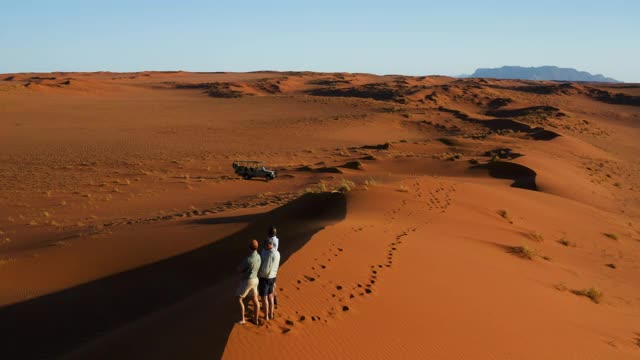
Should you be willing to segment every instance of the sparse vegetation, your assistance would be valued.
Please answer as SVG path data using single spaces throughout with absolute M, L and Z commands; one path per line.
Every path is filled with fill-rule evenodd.
M 328 189 L 326 183 L 322 181 L 318 182 L 320 183 L 307 187 L 305 190 L 306 193 L 317 193 L 328 192 Z
M 535 231 L 533 231 L 528 234 L 528 236 L 533 240 L 539 242 L 544 242 L 544 238 L 543 234 L 540 233 Z
M 343 192 L 347 192 L 350 191 L 355 188 L 355 183 L 352 181 L 342 178 L 341 185 L 339 189 L 339 191 Z
M 618 240 L 619 238 L 617 234 L 613 233 L 602 233 L 606 236 L 614 240 Z
M 588 297 L 589 298 L 595 303 L 599 303 L 601 302 L 604 295 L 599 289 L 593 287 L 591 288 L 580 290 L 573 290 L 572 292 L 577 295 L 582 296 Z
M 575 243 L 574 243 L 570 241 L 565 237 L 564 237 L 557 241 L 562 245 L 568 247 L 574 247 L 576 246 Z
M 374 178 L 370 177 L 369 179 L 365 180 L 365 185 L 368 186 L 375 186 L 377 185 L 377 181 Z
M 510 247 L 510 252 L 515 255 L 526 259 L 533 260 L 537 255 L 537 251 L 525 245 L 522 246 Z
M 512 221 L 508 212 L 506 209 L 501 209 L 497 211 L 498 214 L 510 223 L 513 224 L 513 221 Z

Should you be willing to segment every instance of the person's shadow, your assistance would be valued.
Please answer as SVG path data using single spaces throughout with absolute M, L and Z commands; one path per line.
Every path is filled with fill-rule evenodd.
M 193 224 L 202 226 L 226 222 L 250 222 L 247 227 L 236 233 L 198 249 L 134 269 L 33 299 L 0 308 L 0 351 L 3 359 L 40 359 L 57 358 L 84 346 L 75 356 L 79 358 L 116 358 L 120 359 L 138 357 L 151 358 L 221 358 L 228 336 L 239 315 L 239 309 L 234 295 L 237 284 L 236 268 L 248 251 L 248 241 L 253 238 L 260 240 L 266 237 L 267 227 L 272 224 L 277 226 L 280 237 L 281 265 L 293 253 L 299 249 L 316 233 L 328 225 L 344 219 L 346 212 L 346 201 L 343 195 L 338 193 L 306 194 L 288 204 L 266 213 L 241 217 L 192 220 Z M 169 323 L 185 324 L 185 320 L 192 319 L 183 329 L 148 326 L 171 316 L 184 316 L 181 320 L 171 318 Z M 134 322 L 153 313 L 140 326 Z

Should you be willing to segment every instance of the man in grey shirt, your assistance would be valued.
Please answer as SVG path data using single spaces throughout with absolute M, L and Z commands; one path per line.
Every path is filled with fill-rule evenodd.
M 250 254 L 246 257 L 238 268 L 242 278 L 236 294 L 238 298 L 241 310 L 241 319 L 237 324 L 245 324 L 245 306 L 243 301 L 246 296 L 251 296 L 255 309 L 255 322 L 257 326 L 259 323 L 258 317 L 259 317 L 260 304 L 258 298 L 258 291 L 257 287 L 259 282 L 257 274 L 261 266 L 261 259 L 257 252 L 258 246 L 258 241 L 254 239 L 250 241 L 249 247 L 250 249 Z
M 259 283 L 258 287 L 258 291 L 264 302 L 265 310 L 265 320 L 273 319 L 274 307 L 274 293 L 275 283 L 280 261 L 280 254 L 274 247 L 273 239 L 267 239 L 265 246 L 265 250 L 262 254 L 260 268 L 258 272 Z

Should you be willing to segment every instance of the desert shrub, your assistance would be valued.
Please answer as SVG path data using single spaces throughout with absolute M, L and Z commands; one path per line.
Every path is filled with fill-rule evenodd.
M 305 190 L 306 193 L 320 193 L 327 192 L 329 191 L 326 184 L 322 181 L 318 182 L 320 183 L 307 187 Z
M 593 287 L 591 288 L 579 290 L 573 290 L 572 292 L 577 295 L 582 296 L 588 297 L 589 298 L 595 303 L 600 303 L 604 295 L 603 294 L 599 289 Z
M 568 238 L 564 237 L 557 241 L 561 244 L 561 245 L 569 247 L 575 247 L 575 244 L 567 239 Z
M 521 246 L 510 247 L 510 252 L 515 255 L 526 259 L 533 260 L 537 255 L 537 251 L 525 245 Z
M 355 183 L 351 181 L 344 178 L 342 178 L 341 184 L 339 190 L 340 191 L 342 192 L 346 192 L 350 191 L 355 188 Z

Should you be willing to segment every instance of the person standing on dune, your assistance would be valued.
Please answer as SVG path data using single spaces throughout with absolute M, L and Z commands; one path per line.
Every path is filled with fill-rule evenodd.
M 259 282 L 258 287 L 258 291 L 264 302 L 265 312 L 265 320 L 274 319 L 274 291 L 277 273 L 279 267 L 280 255 L 278 251 L 274 247 L 274 243 L 272 239 L 268 239 L 262 254 L 261 263 L 258 273 Z
M 258 272 L 261 266 L 261 258 L 257 252 L 258 246 L 258 241 L 254 239 L 249 243 L 250 254 L 246 257 L 238 268 L 242 275 L 242 279 L 237 291 L 237 294 L 241 310 L 241 319 L 237 324 L 245 324 L 245 313 L 244 298 L 249 295 L 254 303 L 255 311 L 255 322 L 257 326 L 259 323 L 259 317 L 260 303 L 258 297 Z
M 268 230 L 267 239 L 265 240 L 261 254 L 261 256 L 265 254 L 267 250 L 266 249 L 266 245 L 267 241 L 271 240 L 273 243 L 273 248 L 278 251 L 279 244 L 279 240 L 276 235 L 277 235 L 277 230 L 275 226 L 271 225 Z
M 261 251 L 261 256 L 265 254 L 266 248 L 266 243 L 270 238 L 273 242 L 273 246 L 275 250 L 278 250 L 279 242 L 279 240 L 277 236 L 277 230 L 275 226 L 271 225 L 268 229 L 267 238 L 264 243 L 263 246 L 262 253 Z M 276 308 L 278 304 L 277 297 L 276 285 L 274 283 L 274 295 L 273 293 L 274 301 L 274 305 Z

